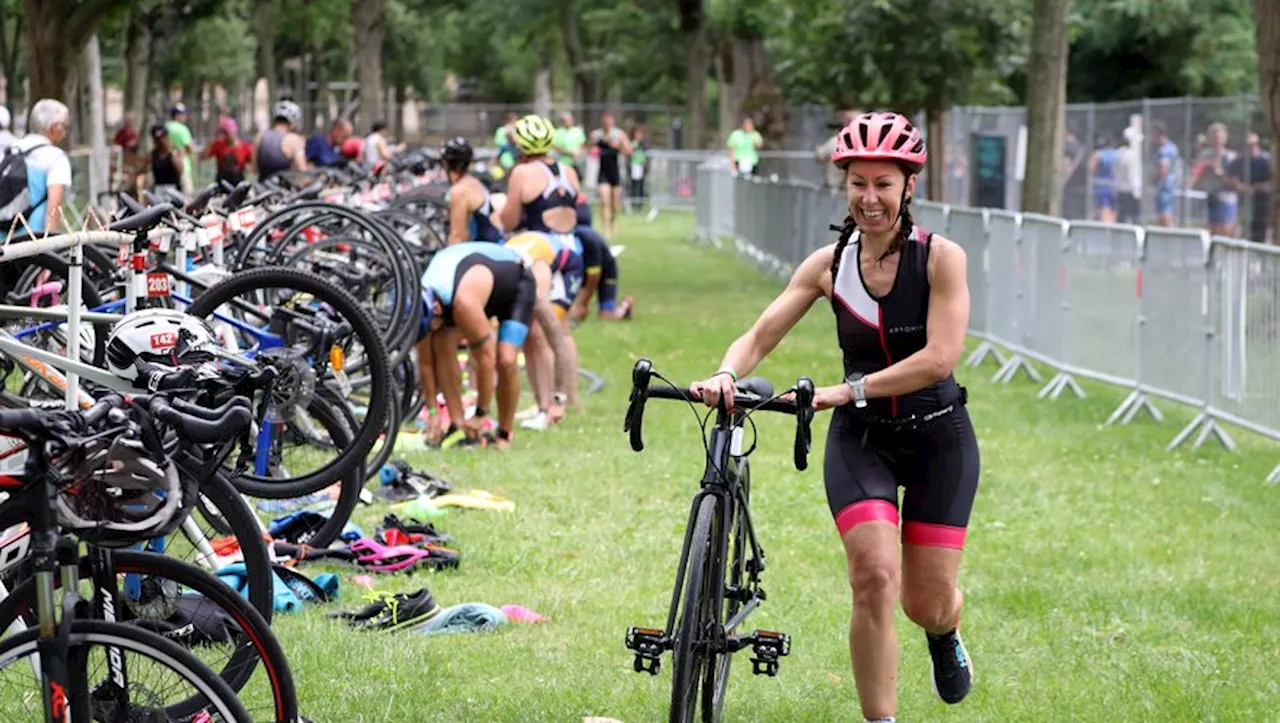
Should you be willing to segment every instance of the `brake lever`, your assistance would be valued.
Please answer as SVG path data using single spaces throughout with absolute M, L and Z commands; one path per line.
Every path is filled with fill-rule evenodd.
M 795 394 L 797 423 L 794 450 L 794 461 L 796 468 L 800 471 L 806 470 L 808 465 L 808 456 L 811 444 L 811 424 L 814 414 L 813 404 L 814 394 L 814 386 L 812 380 L 807 377 L 802 377 L 797 381 Z

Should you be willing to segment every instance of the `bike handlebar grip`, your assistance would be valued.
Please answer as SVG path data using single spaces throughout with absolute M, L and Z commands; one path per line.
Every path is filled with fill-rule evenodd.
M 179 412 L 192 417 L 209 421 L 217 421 L 231 409 L 236 408 L 250 409 L 251 405 L 248 399 L 242 396 L 234 396 L 215 408 L 204 407 L 179 398 L 172 399 L 171 405 Z
M 232 408 L 215 420 L 205 420 L 180 412 L 160 397 L 153 397 L 148 408 L 156 418 L 174 427 L 181 436 L 185 436 L 198 443 L 214 443 L 226 441 L 243 432 L 252 422 L 253 416 L 250 410 L 239 406 Z
M 81 416 L 86 426 L 90 426 L 96 423 L 102 419 L 113 409 L 119 406 L 123 403 L 123 399 L 120 395 L 112 394 L 102 398 L 89 408 L 83 412 Z
M 40 426 L 43 422 L 49 411 L 38 409 L 1 409 L 0 414 L 0 430 L 11 430 L 15 431 L 28 430 Z
M 630 444 L 634 452 L 640 452 L 644 449 L 642 430 L 644 407 L 650 379 L 652 372 L 652 364 L 650 360 L 642 358 L 633 366 L 632 417 L 629 421 Z
M 808 454 L 810 447 L 810 426 L 813 415 L 814 386 L 812 380 L 806 377 L 802 377 L 797 381 L 796 388 L 797 425 L 794 454 L 795 467 L 802 472 L 808 468 Z

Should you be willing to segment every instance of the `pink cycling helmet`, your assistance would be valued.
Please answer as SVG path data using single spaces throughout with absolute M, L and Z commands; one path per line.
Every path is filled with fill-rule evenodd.
M 920 131 L 903 115 L 891 112 L 871 112 L 860 115 L 838 132 L 836 148 L 831 157 L 832 162 L 840 168 L 855 160 L 875 160 L 898 161 L 905 163 L 917 174 L 925 164 L 927 156 L 926 144 Z

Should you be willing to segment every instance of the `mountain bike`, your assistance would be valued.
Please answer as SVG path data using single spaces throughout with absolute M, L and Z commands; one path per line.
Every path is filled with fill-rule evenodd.
M 736 633 L 747 617 L 767 598 L 759 579 L 765 568 L 765 557 L 752 524 L 749 505 L 750 471 L 748 459 L 756 443 L 744 450 L 745 424 L 757 410 L 794 414 L 797 419 L 793 458 L 797 470 L 807 469 L 814 388 L 812 381 L 802 377 L 789 392 L 794 392 L 794 402 L 779 399 L 766 379 L 739 379 L 731 413 L 722 402 L 715 411 L 716 419 L 708 440 L 704 435 L 705 467 L 700 488 L 692 501 L 665 628 L 630 627 L 624 645 L 635 652 L 634 671 L 658 675 L 661 653 L 672 651 L 674 664 L 669 719 L 673 723 L 695 721 L 700 710 L 702 721 L 718 721 L 722 712 L 732 654 L 750 647 L 753 674 L 777 675 L 779 658 L 790 653 L 790 636 L 760 629 L 746 635 Z M 698 402 L 686 387 L 650 386 L 651 378 L 667 381 L 653 371 L 651 361 L 641 358 L 633 368 L 631 397 L 623 431 L 629 432 L 631 446 L 636 452 L 643 450 L 642 423 L 645 404 L 649 398 Z

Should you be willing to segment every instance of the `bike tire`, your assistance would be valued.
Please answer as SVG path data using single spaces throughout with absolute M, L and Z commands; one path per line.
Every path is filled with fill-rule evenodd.
M 706 643 L 697 640 L 704 635 L 710 613 L 707 586 L 708 580 L 720 580 L 719 569 L 722 565 L 710 555 L 712 524 L 717 512 L 718 497 L 707 495 L 701 499 L 695 520 L 684 584 L 684 600 L 673 648 L 673 672 L 669 719 L 670 723 L 694 723 L 698 701 L 697 691 L 701 683 L 701 672 L 705 663 Z
M 250 720 L 248 713 L 226 682 L 189 651 L 157 634 L 134 626 L 89 619 L 70 620 L 69 644 L 73 651 L 85 646 L 94 645 L 133 652 L 147 657 L 164 666 L 187 682 L 202 699 L 201 704 L 210 708 L 224 721 L 237 723 Z M 14 664 L 35 666 L 33 670 L 40 669 L 34 660 L 24 664 L 21 659 L 37 655 L 40 641 L 38 628 L 32 628 L 0 641 L 0 671 Z M 85 671 L 70 671 L 70 679 L 88 679 Z M 173 719 L 182 717 L 173 714 L 167 705 L 165 712 L 168 718 Z M 89 691 L 70 691 L 70 696 L 87 695 Z M 85 661 L 85 657 L 72 654 L 71 659 Z
M 729 562 L 724 583 L 727 587 L 739 588 L 742 584 L 745 570 L 747 539 L 746 523 L 744 518 L 747 513 L 741 503 L 749 503 L 750 481 L 749 460 L 743 458 L 740 463 L 739 472 L 743 493 L 741 502 L 731 505 L 729 525 Z M 702 685 L 702 718 L 704 723 L 718 723 L 722 716 L 732 657 L 730 653 L 711 653 L 708 657 Z M 722 625 L 730 620 L 742 606 L 739 600 L 726 597 L 723 601 L 723 613 L 714 623 Z M 735 634 L 735 630 L 726 628 L 724 632 L 727 636 Z
M 207 319 L 221 306 L 244 293 L 269 288 L 287 288 L 312 294 L 330 304 L 352 328 L 352 332 L 364 349 L 371 379 L 367 414 L 354 435 L 354 440 L 333 462 L 309 473 L 286 479 L 278 479 L 245 473 L 236 483 L 245 491 L 256 496 L 286 498 L 305 496 L 360 468 L 383 429 L 390 404 L 392 382 L 387 349 L 371 316 L 349 293 L 314 273 L 289 268 L 263 267 L 240 272 L 210 288 L 194 300 L 187 313 Z
M 271 630 L 269 623 L 246 599 L 217 578 L 195 566 L 163 555 L 114 549 L 111 553 L 112 565 L 118 574 L 134 573 L 153 576 L 176 582 L 209 600 L 230 617 L 244 634 L 245 638 L 218 673 L 231 689 L 238 694 L 253 675 L 260 661 L 272 694 L 275 723 L 293 723 L 297 720 L 298 710 L 296 687 L 283 649 Z M 0 604 L 0 630 L 5 630 L 20 617 L 34 625 L 35 591 L 34 580 L 28 578 L 13 590 Z M 176 704 L 170 707 L 180 718 L 196 714 L 198 701 L 192 701 L 190 706 Z M 91 579 L 92 569 L 90 557 L 83 557 L 80 563 L 81 580 Z M 61 580 L 54 578 L 55 589 Z

